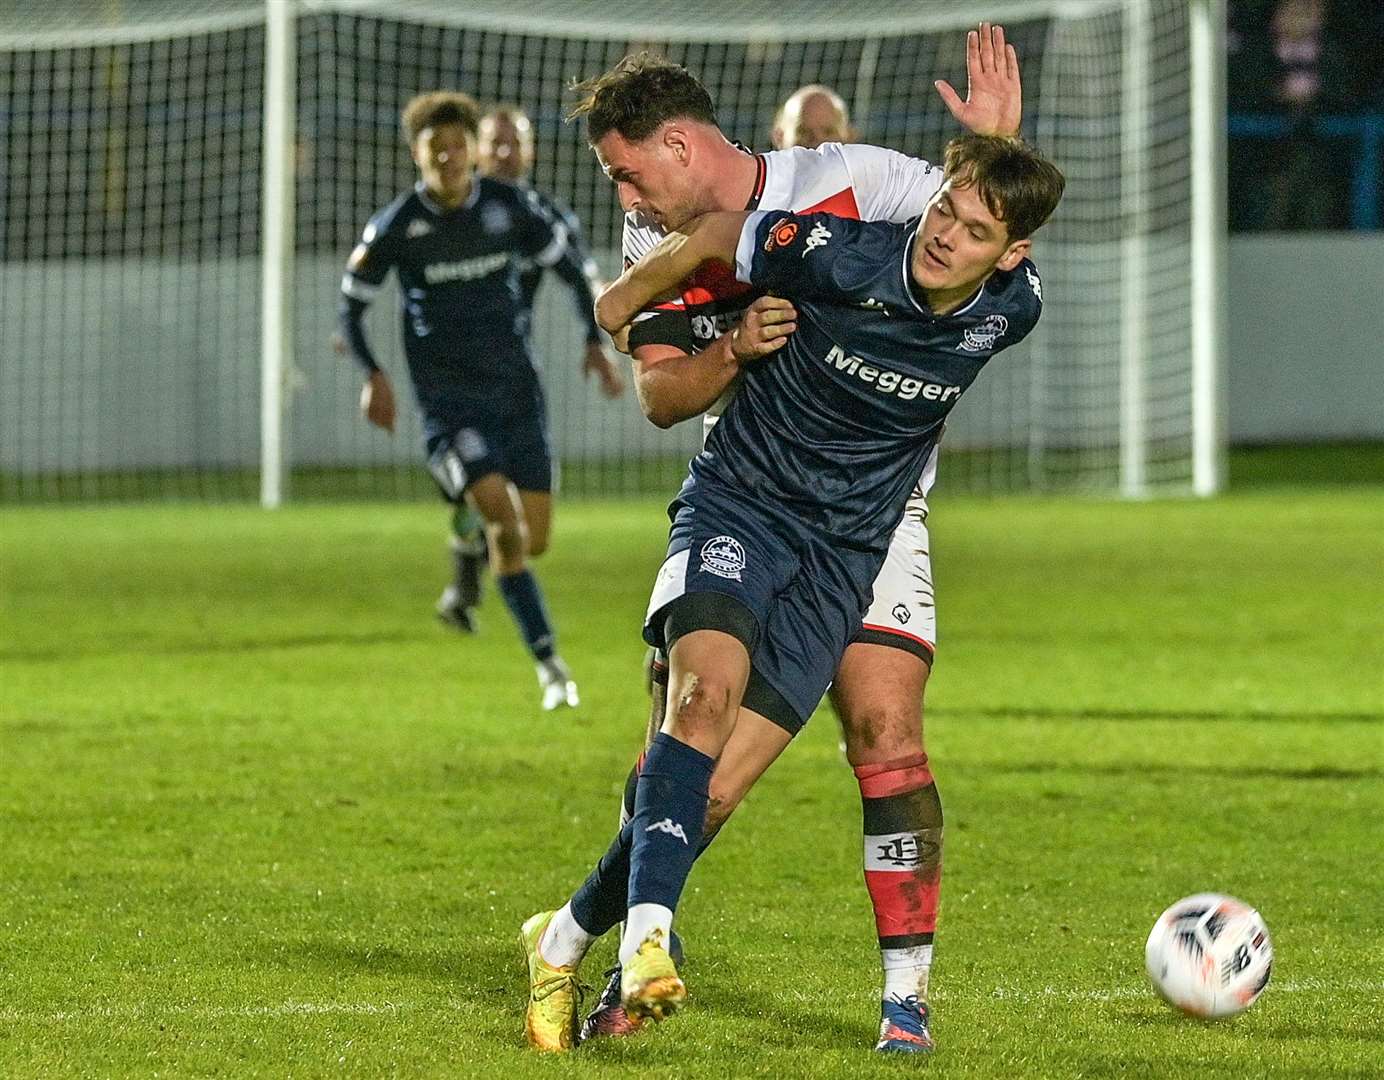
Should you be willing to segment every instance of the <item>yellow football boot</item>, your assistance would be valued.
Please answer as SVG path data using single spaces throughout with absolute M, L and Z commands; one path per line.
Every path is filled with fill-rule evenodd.
M 525 1032 L 528 1043 L 536 1049 L 545 1052 L 568 1052 L 574 1047 L 581 988 L 575 966 L 555 967 L 547 963 L 539 953 L 539 943 L 555 911 L 544 911 L 531 916 L 521 927 L 520 943 L 526 955 L 529 977 L 529 1000 L 525 1017 Z
M 685 1002 L 687 994 L 686 988 L 664 943 L 664 933 L 660 930 L 653 930 L 642 942 L 636 955 L 623 966 L 621 981 L 621 1001 L 626 1011 L 631 1017 L 661 1020 L 671 1015 Z

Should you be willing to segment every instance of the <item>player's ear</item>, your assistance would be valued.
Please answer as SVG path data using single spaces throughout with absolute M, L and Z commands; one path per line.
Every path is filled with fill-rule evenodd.
M 1028 256 L 1031 250 L 1031 240 L 1027 238 L 1011 243 L 996 263 L 996 268 L 1003 271 L 1010 271 L 1016 268 L 1023 259 Z
M 665 146 L 672 154 L 675 160 L 685 165 L 690 157 L 690 141 L 687 130 L 673 123 L 664 130 L 662 141 Z

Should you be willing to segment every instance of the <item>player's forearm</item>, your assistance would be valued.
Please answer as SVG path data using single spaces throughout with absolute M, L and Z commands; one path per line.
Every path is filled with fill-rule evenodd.
M 339 310 L 339 321 L 341 334 L 353 358 L 367 376 L 380 370 L 367 341 L 364 330 L 363 317 L 367 305 L 361 301 L 343 295 Z
M 588 343 L 599 343 L 601 339 L 594 315 L 595 300 L 592 279 L 587 272 L 587 265 L 594 266 L 579 247 L 573 245 L 552 269 L 571 291 L 578 313 L 586 327 L 586 339 Z
M 717 401 L 738 375 L 741 367 L 731 348 L 731 333 L 726 333 L 699 353 L 678 355 L 652 363 L 635 360 L 635 387 L 641 408 L 647 418 L 658 427 L 665 428 L 703 413 Z
M 660 296 L 676 291 L 679 284 L 706 261 L 717 260 L 733 265 L 736 249 L 747 214 L 743 212 L 716 212 L 693 218 L 678 229 L 670 233 L 602 293 L 596 305 L 597 322 L 612 334 L 631 321 L 637 313 Z

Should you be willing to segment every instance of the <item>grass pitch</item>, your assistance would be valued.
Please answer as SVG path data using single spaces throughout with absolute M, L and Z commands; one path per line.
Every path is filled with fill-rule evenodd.
M 654 1032 L 549 1061 L 524 1050 L 518 924 L 532 911 L 561 902 L 609 840 L 620 784 L 644 727 L 638 623 L 663 546 L 660 502 L 567 503 L 541 574 L 586 704 L 578 714 L 541 716 L 532 671 L 493 592 L 480 638 L 460 639 L 432 623 L 430 606 L 447 571 L 438 505 L 5 511 L 0 545 L 0 1076 L 890 1076 L 922 1067 L 941 1077 L 1366 1077 L 1384 1070 L 1384 952 L 1378 893 L 1384 794 L 1384 492 L 1283 490 L 1198 502 L 969 501 L 938 497 L 932 525 L 943 626 L 925 729 L 947 812 L 943 911 L 933 983 L 938 1051 L 928 1062 L 875 1060 L 878 964 L 860 867 L 858 795 L 824 710 L 758 788 L 693 875 L 679 918 L 689 946 L 690 1008 Z M 1246 1016 L 1217 1026 L 1185 1021 L 1153 998 L 1142 975 L 1142 943 L 1158 911 L 1177 897 L 1207 888 L 1234 893 L 1261 909 L 1278 958 L 1269 991 Z M 585 972 L 596 983 L 614 942 L 600 944 Z

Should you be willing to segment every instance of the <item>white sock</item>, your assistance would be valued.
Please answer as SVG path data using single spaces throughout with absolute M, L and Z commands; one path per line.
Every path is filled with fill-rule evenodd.
M 591 945 L 596 939 L 582 928 L 574 918 L 569 902 L 554 914 L 539 942 L 538 953 L 548 964 L 558 967 L 578 966 Z
M 661 932 L 664 948 L 668 945 L 673 914 L 670 908 L 658 904 L 645 903 L 635 905 L 628 910 L 624 933 L 622 937 L 619 952 L 619 960 L 622 966 L 628 963 L 638 951 L 639 947 L 650 934 L 656 931 Z
M 883 998 L 896 997 L 904 999 L 914 995 L 921 1003 L 927 1000 L 929 974 L 932 957 L 933 946 L 930 944 L 896 949 L 882 949 L 881 954 L 884 979 L 883 986 Z

